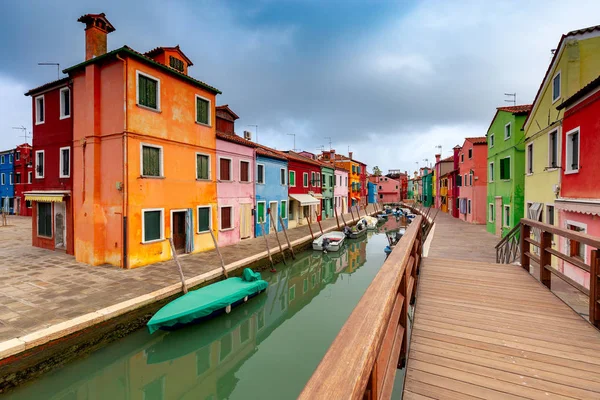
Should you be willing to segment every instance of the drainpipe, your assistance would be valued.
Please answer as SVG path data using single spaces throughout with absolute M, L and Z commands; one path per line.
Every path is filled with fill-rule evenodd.
M 122 147 L 123 151 L 123 179 L 121 189 L 123 193 L 122 218 L 122 267 L 128 270 L 128 225 L 127 221 L 128 215 L 128 187 L 127 183 L 128 173 L 128 139 L 127 135 L 128 121 L 127 95 L 128 81 L 127 60 L 122 58 L 117 53 L 116 58 L 123 62 L 124 72 L 123 70 L 124 91 L 123 95 L 124 107 L 124 114 L 125 112 L 124 120 L 123 143 Z

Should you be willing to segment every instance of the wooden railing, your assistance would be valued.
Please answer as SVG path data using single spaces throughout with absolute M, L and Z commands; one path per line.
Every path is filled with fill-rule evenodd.
M 600 282 L 599 278 L 600 270 L 600 240 L 596 237 L 573 231 L 560 228 L 529 219 L 521 219 L 520 228 L 521 266 L 529 272 L 531 260 L 539 264 L 539 281 L 551 290 L 551 276 L 554 275 L 589 297 L 589 321 L 600 329 Z M 565 254 L 556 249 L 552 248 L 553 235 L 567 239 L 572 242 L 579 243 L 579 246 L 585 245 L 593 247 L 588 264 L 581 258 Z M 552 267 L 552 256 L 564 261 L 575 267 L 590 273 L 590 285 L 589 289 Z M 538 230 L 539 242 L 531 238 L 532 229 Z M 539 256 L 532 253 L 531 249 L 532 245 L 539 249 Z
M 504 264 L 510 264 L 518 260 L 520 256 L 520 239 L 521 227 L 518 223 L 514 228 L 505 235 L 495 247 L 496 251 L 496 262 Z
M 405 361 L 407 347 L 408 307 L 414 300 L 422 251 L 424 216 L 418 215 L 410 225 L 403 237 L 389 256 L 342 328 L 300 395 L 299 399 L 387 399 L 391 397 L 396 370 L 402 367 Z

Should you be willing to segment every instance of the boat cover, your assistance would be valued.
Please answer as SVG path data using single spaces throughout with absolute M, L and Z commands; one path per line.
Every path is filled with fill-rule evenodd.
M 163 327 L 171 327 L 180 324 L 186 324 L 198 319 L 209 315 L 214 312 L 243 299 L 247 296 L 251 296 L 267 288 L 268 283 L 260 278 L 260 274 L 246 268 L 243 273 L 242 277 L 236 277 L 227 279 L 201 288 L 190 292 L 170 302 L 160 309 L 150 320 L 147 324 L 150 334 Z

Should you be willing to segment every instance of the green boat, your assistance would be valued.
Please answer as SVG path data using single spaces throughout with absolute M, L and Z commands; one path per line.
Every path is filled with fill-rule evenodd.
M 190 292 L 172 301 L 164 306 L 151 318 L 147 324 L 150 335 L 160 329 L 165 330 L 173 330 L 192 323 L 196 323 L 229 311 L 235 306 L 264 291 L 269 284 L 261 278 L 260 274 L 246 267 L 241 277 L 230 278 Z

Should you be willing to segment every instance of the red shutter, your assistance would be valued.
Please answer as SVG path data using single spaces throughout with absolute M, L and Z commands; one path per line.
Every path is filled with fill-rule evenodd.
M 249 180 L 249 163 L 245 162 L 241 162 L 240 181 L 244 182 L 248 182 Z
M 231 180 L 231 162 L 230 160 L 221 158 L 220 161 L 220 174 L 219 179 L 222 181 L 227 181 Z
M 221 229 L 227 229 L 231 228 L 231 216 L 232 208 L 230 207 L 222 207 L 221 210 Z

